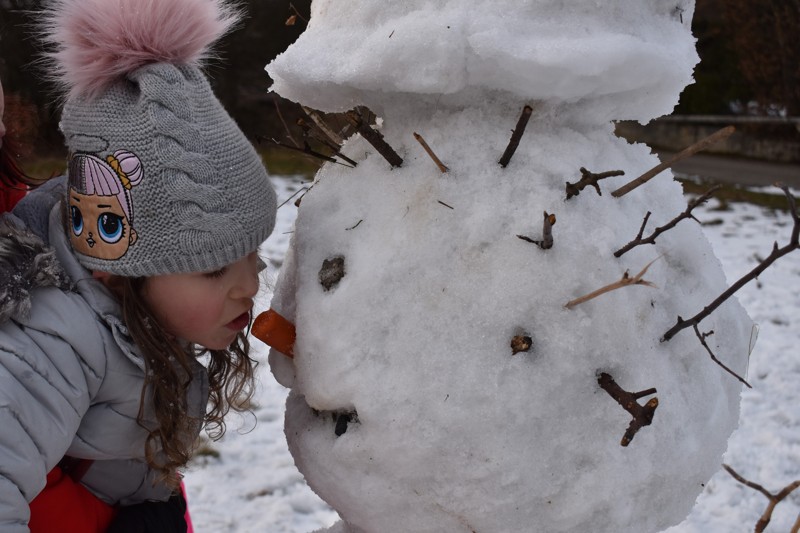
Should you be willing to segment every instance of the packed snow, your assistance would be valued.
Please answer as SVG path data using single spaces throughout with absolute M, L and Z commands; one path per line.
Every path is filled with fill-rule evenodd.
M 616 138 L 612 119 L 648 120 L 671 112 L 697 61 L 690 29 L 694 1 L 503 0 L 382 2 L 314 0 L 309 28 L 267 68 L 279 94 L 321 111 L 341 111 L 365 104 L 379 115 L 378 130 L 404 161 L 391 165 L 363 136 L 351 136 L 342 149 L 357 167 L 327 164 L 317 175 L 296 213 L 291 201 L 279 210 L 281 225 L 264 249 L 279 269 L 274 292 L 262 301 L 298 326 L 293 360 L 273 350 L 267 358 L 277 385 L 262 366 L 263 390 L 253 409 L 259 423 L 249 436 L 231 434 L 188 473 L 189 499 L 199 529 L 345 532 L 538 531 L 728 531 L 755 522 L 766 501 L 719 470 L 724 458 L 743 475 L 778 491 L 797 474 L 798 443 L 793 431 L 770 436 L 769 424 L 798 426 L 790 404 L 798 367 L 789 355 L 796 337 L 774 346 L 767 334 L 793 336 L 791 313 L 775 314 L 774 297 L 764 298 L 766 275 L 740 296 L 758 312 L 762 339 L 750 361 L 758 330 L 736 298 L 729 299 L 699 325 L 723 364 L 752 382 L 740 414 L 741 382 L 713 362 L 691 328 L 661 339 L 678 318 L 694 315 L 727 288 L 733 270 L 754 260 L 721 243 L 750 241 L 735 248 L 763 245 L 768 215 L 698 208 L 696 217 L 712 218 L 707 235 L 692 219 L 683 221 L 650 243 L 616 258 L 612 253 L 633 239 L 647 216 L 646 235 L 681 214 L 687 202 L 680 185 L 665 174 L 617 199 L 610 193 L 659 162 L 648 147 Z M 531 106 L 530 122 L 510 163 L 497 165 L 523 107 Z M 612 398 L 608 375 L 654 416 L 636 431 L 631 430 L 631 399 Z M 565 195 L 565 183 L 577 183 L 586 170 L 611 174 L 596 185 Z M 640 281 L 574 305 L 575 299 L 630 276 Z M 775 527 L 791 523 L 793 497 L 774 517 Z M 798 292 L 787 283 L 780 292 L 789 310 L 797 308 Z M 423 137 L 448 168 L 443 172 L 417 141 Z M 276 179 L 284 199 L 301 185 Z M 778 265 L 796 278 L 798 261 Z M 284 400 L 286 441 L 279 437 Z M 772 216 L 770 234 L 782 228 Z M 724 233 L 740 223 L 734 239 Z
M 694 10 L 694 0 L 620 0 L 601 2 L 594 0 L 474 0 L 334 1 L 313 1 L 308 27 L 287 53 L 276 58 L 267 69 L 275 82 L 271 90 L 316 109 L 342 111 L 364 104 L 379 114 L 400 95 L 415 94 L 415 100 L 449 101 L 468 104 L 487 89 L 545 102 L 592 102 L 581 113 L 609 119 L 645 120 L 671 112 L 680 91 L 691 82 L 692 67 L 698 60 L 689 28 Z
M 364 104 L 378 114 L 380 132 L 402 159 L 402 166 L 362 135 L 349 138 L 342 150 L 358 167 L 327 164 L 304 197 L 271 307 L 298 326 L 294 361 L 273 350 L 269 360 L 277 381 L 293 390 L 287 400 L 286 433 L 294 460 L 311 487 L 341 515 L 342 525 L 332 530 L 364 533 L 470 531 L 655 532 L 682 521 L 715 471 L 738 420 L 741 382 L 710 362 L 691 328 L 670 339 L 665 334 L 678 318 L 697 312 L 727 287 L 724 274 L 699 226 L 683 223 L 617 259 L 612 253 L 631 240 L 647 215 L 650 229 L 667 224 L 686 208 L 680 185 L 671 180 L 654 180 L 619 199 L 609 193 L 660 162 L 648 147 L 615 137 L 612 119 L 648 120 L 671 111 L 697 62 L 690 26 L 694 2 L 618 1 L 437 2 L 421 0 L 399 3 L 315 0 L 308 29 L 267 68 L 278 94 L 322 111 L 340 111 Z M 702 332 L 715 331 L 709 345 L 734 373 L 745 373 L 754 324 L 733 297 L 701 323 Z M 497 164 L 523 106 L 531 112 L 529 125 L 512 159 Z M 616 281 L 641 281 L 580 303 L 579 298 Z M 569 188 L 591 172 L 611 175 L 581 191 Z M 418 141 L 423 137 L 448 168 L 435 164 Z
M 267 365 L 267 347 L 254 339 L 253 346 L 260 365 L 258 373 L 260 383 L 253 404 L 254 416 L 230 420 L 229 431 L 223 439 L 208 446 L 215 454 L 196 457 L 186 475 L 189 501 L 197 533 L 225 531 L 240 533 L 307 533 L 333 524 L 339 516 L 308 488 L 289 453 L 283 429 L 283 418 L 287 389 L 277 384 Z M 800 386 L 800 363 L 796 348 L 800 343 L 800 251 L 780 260 L 736 294 L 760 329 L 746 377 L 754 387 L 743 392 L 739 426 L 732 436 L 723 461 L 747 478 L 774 492 L 800 478 L 800 412 L 795 407 Z M 738 279 L 769 253 L 773 242 L 786 243 L 792 227 L 788 213 L 741 203 L 723 205 L 714 200 L 694 211 L 724 268 L 729 283 Z M 766 497 L 742 485 L 720 468 L 708 483 L 686 521 L 666 531 L 670 533 L 726 533 L 751 531 L 767 504 Z M 264 284 L 272 284 L 283 260 L 297 210 L 293 203 L 295 196 L 278 210 L 277 228 L 261 249 L 270 266 Z M 776 507 L 767 532 L 788 532 L 800 512 L 800 490 Z M 273 180 L 281 202 L 301 193 L 309 184 L 298 177 L 277 177 Z M 264 286 L 256 310 L 267 309 L 271 296 L 270 287 Z M 763 191 L 780 195 L 775 188 Z

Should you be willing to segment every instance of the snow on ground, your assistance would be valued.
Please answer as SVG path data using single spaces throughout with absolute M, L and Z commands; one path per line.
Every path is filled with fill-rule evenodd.
M 195 531 L 199 532 L 269 532 L 304 533 L 328 526 L 337 521 L 337 515 L 308 488 L 289 455 L 283 431 L 284 403 L 287 391 L 275 382 L 266 363 L 267 348 L 257 340 L 253 340 L 255 356 L 262 363 L 258 370 L 259 388 L 254 399 L 253 415 L 229 419 L 228 432 L 221 441 L 209 443 L 191 465 L 185 478 Z M 774 493 L 800 477 L 800 412 L 797 408 L 797 394 L 800 386 L 800 250 L 781 259 L 738 293 L 738 297 L 760 329 L 746 377 L 754 389 L 744 391 L 739 429 L 734 432 L 724 461 L 742 475 Z M 730 204 L 728 210 L 719 210 L 720 202 L 713 200 L 695 211 L 731 283 L 756 266 L 759 259 L 768 255 L 775 240 L 780 247 L 787 243 L 793 227 L 788 213 L 741 203 Z M 705 533 L 751 531 L 768 502 L 762 494 L 741 485 L 722 469 L 709 482 L 689 517 L 682 524 L 668 529 L 667 533 Z M 269 265 L 256 313 L 268 307 L 270 288 L 284 257 L 296 211 L 293 198 L 279 209 L 276 229 L 261 249 Z M 800 513 L 800 489 L 777 507 L 767 531 L 788 532 Z M 308 185 L 299 177 L 274 177 L 280 203 Z M 780 194 L 775 188 L 761 191 Z

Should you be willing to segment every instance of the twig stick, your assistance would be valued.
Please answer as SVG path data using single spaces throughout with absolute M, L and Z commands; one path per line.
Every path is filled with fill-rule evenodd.
M 284 127 L 287 133 L 287 137 L 291 140 L 295 147 L 300 148 L 300 144 L 294 139 L 288 126 L 284 119 L 282 114 L 277 100 L 274 101 L 275 108 L 280 120 Z
M 616 257 L 620 257 L 625 253 L 635 247 L 642 244 L 654 244 L 657 237 L 663 233 L 674 227 L 682 220 L 689 218 L 697 220 L 691 213 L 693 209 L 707 201 L 721 186 L 715 186 L 699 197 L 689 203 L 685 211 L 675 218 L 663 226 L 656 228 L 650 236 L 646 238 L 642 238 L 644 229 L 651 213 L 648 211 L 636 238 L 612 254 Z
M 280 142 L 273 138 L 270 138 L 269 141 L 278 146 L 288 149 L 292 150 L 320 159 L 352 168 L 350 166 L 330 157 L 315 151 L 311 149 L 307 146 L 302 148 L 296 147 Z
M 552 248 L 554 241 L 552 231 L 552 227 L 556 221 L 556 216 L 553 214 L 548 214 L 545 210 L 543 214 L 544 215 L 542 235 L 542 241 L 536 240 L 523 235 L 517 235 L 517 237 L 523 240 L 537 245 L 543 249 L 548 249 Z
M 383 138 L 382 134 L 372 128 L 366 123 L 358 112 L 354 111 L 347 111 L 346 117 L 362 137 L 374 147 L 389 163 L 393 167 L 398 167 L 402 166 L 403 160 Z
M 498 163 L 504 168 L 508 165 L 518 146 L 522 136 L 525 130 L 530 117 L 532 113 L 532 107 L 529 105 L 525 105 L 519 118 L 510 140 Z
M 299 194 L 304 192 L 308 190 L 310 188 L 308 187 L 303 187 L 294 193 L 278 206 L 277 209 L 279 209 L 289 202 L 290 200 Z
M 318 128 L 314 128 L 306 121 L 302 118 L 298 118 L 296 124 L 303 130 L 304 136 L 307 140 L 310 137 L 328 147 L 333 153 L 335 155 L 354 167 L 357 167 L 357 162 L 351 159 L 340 152 L 340 146 L 333 143 Z
M 795 481 L 785 487 L 777 493 L 773 494 L 766 490 L 762 485 L 748 480 L 743 477 L 727 464 L 723 464 L 724 469 L 735 479 L 746 486 L 751 488 L 763 494 L 769 500 L 769 504 L 760 518 L 757 523 L 754 530 L 757 533 L 763 533 L 770 521 L 774 508 L 800 486 L 800 480 Z M 793 529 L 793 533 L 800 522 L 800 516 Z
M 603 196 L 599 186 L 599 180 L 611 177 L 624 175 L 624 171 L 618 170 L 602 172 L 603 173 L 593 173 L 581 166 L 580 171 L 583 177 L 575 184 L 567 182 L 565 187 L 567 200 L 574 196 L 576 196 L 586 187 L 590 185 L 594 187 L 599 196 Z
M 299 18 L 305 22 L 307 25 L 308 21 L 308 20 L 302 16 L 292 3 L 289 3 L 289 7 L 294 13 L 293 17 L 295 17 Z M 292 18 L 291 16 L 290 19 Z
M 341 146 L 343 143 L 343 139 L 331 129 L 317 111 L 305 106 L 300 106 L 303 110 L 330 141 L 337 146 Z
M 629 413 L 634 416 L 620 443 L 623 447 L 628 446 L 639 429 L 652 423 L 655 411 L 658 406 L 658 398 L 651 398 L 644 406 L 639 405 L 637 400 L 645 396 L 653 395 L 657 392 L 655 388 L 651 388 L 641 392 L 633 393 L 623 390 L 614 380 L 612 376 L 606 373 L 601 373 L 598 378 L 598 384 Z
M 712 330 L 702 334 L 696 324 L 693 327 L 696 334 L 701 343 L 708 353 L 713 361 L 738 380 L 749 388 L 753 387 L 744 379 L 720 361 L 717 358 L 706 342 L 706 338 L 715 332 Z
M 418 141 L 426 152 L 434 162 L 442 173 L 448 172 L 449 168 L 445 166 L 432 150 L 427 143 L 423 137 L 419 133 L 414 132 L 413 134 L 414 138 Z
M 576 299 L 570 301 L 563 307 L 570 309 L 580 304 L 595 298 L 603 294 L 626 286 L 635 285 L 642 285 L 650 287 L 655 287 L 654 283 L 641 279 L 649 268 L 658 258 L 656 258 L 645 266 L 640 272 L 633 277 L 629 277 L 628 270 L 624 273 L 622 278 L 618 281 L 610 284 L 590 293 Z
M 795 250 L 800 248 L 800 218 L 794 198 L 789 191 L 788 187 L 781 183 L 774 184 L 783 190 L 787 197 L 794 225 L 790 241 L 786 246 L 779 248 L 777 242 L 774 243 L 771 254 L 749 272 L 732 285 L 717 298 L 696 315 L 686 320 L 679 316 L 676 324 L 665 333 L 661 341 L 668 341 L 681 330 L 698 324 L 715 310 L 726 300 L 746 284 L 756 278 L 773 263 L 783 256 Z
M 707 148 L 712 145 L 729 137 L 735 130 L 735 126 L 728 126 L 719 130 L 713 134 L 688 147 L 668 160 L 661 163 L 632 181 L 616 190 L 610 194 L 614 197 L 621 197 L 654 177 L 672 166 L 676 163 L 693 155 Z

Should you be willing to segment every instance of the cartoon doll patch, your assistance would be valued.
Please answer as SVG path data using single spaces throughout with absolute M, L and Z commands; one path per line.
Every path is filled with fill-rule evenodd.
M 124 150 L 118 150 L 104 159 L 85 153 L 76 153 L 69 163 L 69 223 L 71 244 L 76 251 L 87 256 L 108 260 L 118 259 L 126 254 L 130 246 L 135 245 L 137 234 L 133 227 L 133 206 L 130 189 L 139 184 L 143 175 L 142 163 L 134 153 Z

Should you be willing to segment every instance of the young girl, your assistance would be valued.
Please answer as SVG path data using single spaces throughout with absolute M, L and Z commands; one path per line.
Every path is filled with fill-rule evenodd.
M 202 426 L 220 436 L 228 410 L 245 410 L 252 391 L 254 366 L 245 334 L 258 285 L 259 261 L 255 251 L 274 228 L 275 196 L 258 155 L 216 99 L 198 65 L 212 43 L 232 27 L 237 15 L 221 0 L 58 0 L 47 16 L 46 38 L 55 48 L 53 70 L 67 92 L 60 125 L 71 155 L 67 175 L 31 192 L 13 213 L 0 220 L 0 529 L 4 531 L 114 531 L 185 531 L 179 469 L 186 465 Z

